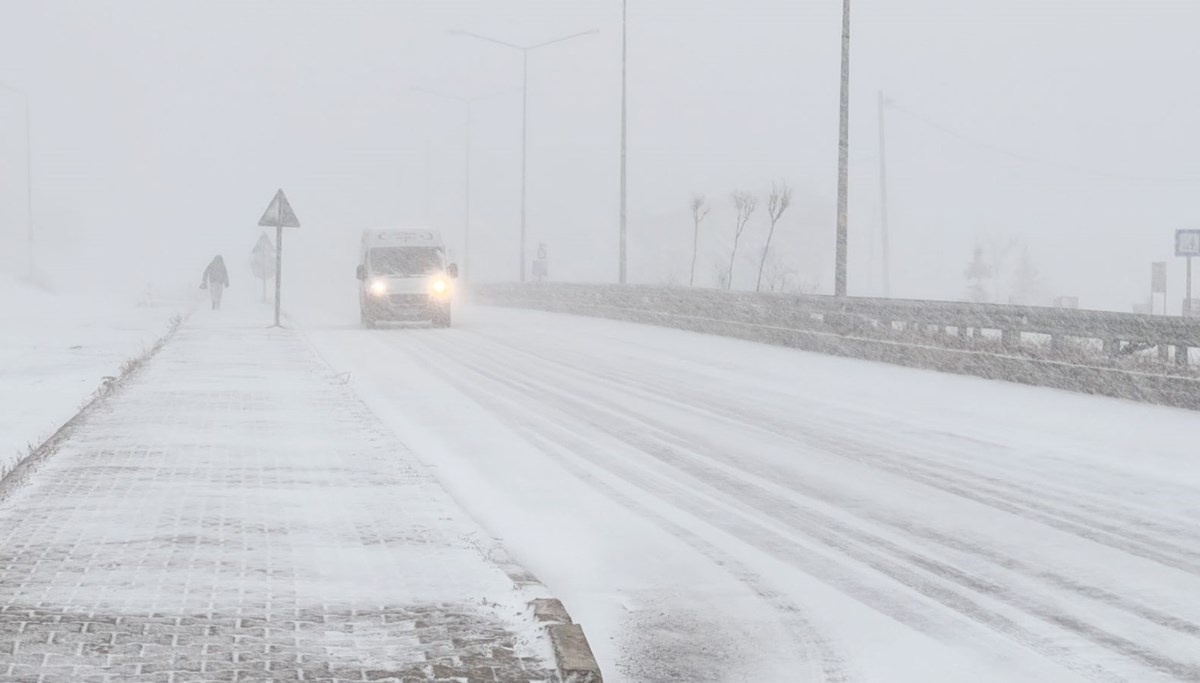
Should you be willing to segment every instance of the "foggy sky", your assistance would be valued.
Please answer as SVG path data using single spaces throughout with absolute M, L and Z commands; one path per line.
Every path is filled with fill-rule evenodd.
M 516 42 L 537 42 L 596 27 L 599 33 L 531 53 L 529 77 L 529 248 L 547 242 L 556 279 L 612 281 L 616 273 L 620 2 L 76 2 L 3 0 L 0 4 L 0 82 L 26 90 L 32 98 L 34 200 L 40 270 L 62 287 L 99 280 L 122 292 L 152 282 L 193 281 L 213 253 L 222 252 L 243 280 L 259 216 L 277 186 L 286 190 L 305 227 L 291 233 L 301 281 L 341 275 L 341 265 L 322 271 L 325 255 L 351 253 L 364 226 L 425 223 L 441 229 L 461 252 L 464 116 L 461 106 L 411 91 L 415 85 L 468 96 L 505 92 L 475 107 L 472 211 L 476 278 L 515 279 L 519 186 L 520 93 L 520 53 L 446 32 L 457 27 Z M 893 296 L 962 298 L 964 269 L 975 244 L 1022 240 L 1054 294 L 1078 295 L 1086 306 L 1125 310 L 1148 295 L 1150 261 L 1169 261 L 1173 312 L 1182 292 L 1183 262 L 1172 255 L 1173 230 L 1200 226 L 1200 92 L 1194 86 L 1200 58 L 1200 4 L 1186 0 L 855 0 L 852 46 L 851 294 L 879 294 L 878 90 L 896 101 L 887 114 Z M 715 207 L 705 226 L 703 280 L 727 250 L 733 227 L 728 195 L 735 187 L 765 193 L 774 179 L 794 185 L 798 200 L 778 239 L 787 259 L 824 292 L 832 287 L 840 1 L 629 0 L 629 185 L 632 279 L 654 283 L 685 274 L 690 254 L 689 194 L 704 191 Z M 24 269 L 25 199 L 24 132 L 21 99 L 0 91 L 0 268 Z M 747 260 L 767 229 L 761 212 L 748 233 Z M 739 285 L 753 274 L 749 259 L 739 266 Z

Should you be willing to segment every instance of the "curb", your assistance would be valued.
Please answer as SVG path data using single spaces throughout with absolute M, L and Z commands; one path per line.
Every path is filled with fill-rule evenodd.
M 544 625 L 551 642 L 561 683 L 603 683 L 602 675 L 581 626 L 572 622 L 571 618 L 560 600 L 553 598 L 541 598 L 529 602 L 533 608 L 535 620 Z
M 42 463 L 60 447 L 95 408 L 118 391 L 123 386 L 149 361 L 156 356 L 182 325 L 185 315 L 180 314 L 172 317 L 165 333 L 148 348 L 123 362 L 118 376 L 103 378 L 102 384 L 87 398 L 79 411 L 36 447 L 30 450 L 29 454 L 0 477 L 0 501 L 9 496 L 35 473 Z
M 518 588 L 546 596 L 532 599 L 528 604 L 532 609 L 535 621 L 543 626 L 550 640 L 560 683 L 603 683 L 602 673 L 591 649 L 581 625 L 575 623 L 560 600 L 549 596 L 549 591 L 537 577 L 515 561 L 500 544 L 488 551 L 488 558 L 501 569 Z

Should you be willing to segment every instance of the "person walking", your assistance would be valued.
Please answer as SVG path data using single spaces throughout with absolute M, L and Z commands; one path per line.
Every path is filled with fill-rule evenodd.
M 212 305 L 212 310 L 219 310 L 224 288 L 229 286 L 228 274 L 221 255 L 216 255 L 205 270 L 202 277 L 201 289 L 209 289 Z

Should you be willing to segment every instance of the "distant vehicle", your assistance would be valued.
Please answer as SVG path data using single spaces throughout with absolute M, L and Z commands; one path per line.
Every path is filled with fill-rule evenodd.
M 357 277 L 360 282 L 359 293 L 361 323 L 366 327 L 374 327 L 378 321 L 402 321 L 429 320 L 436 327 L 450 327 L 453 292 L 452 281 L 458 275 L 457 265 L 447 262 L 446 247 L 437 231 L 423 228 L 393 229 L 366 229 L 362 235 Z

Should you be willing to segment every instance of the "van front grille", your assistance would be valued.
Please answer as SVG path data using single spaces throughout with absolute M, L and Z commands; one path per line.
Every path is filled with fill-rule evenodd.
M 398 306 L 418 306 L 426 304 L 428 300 L 427 296 L 423 294 L 392 294 L 388 296 L 390 304 Z

